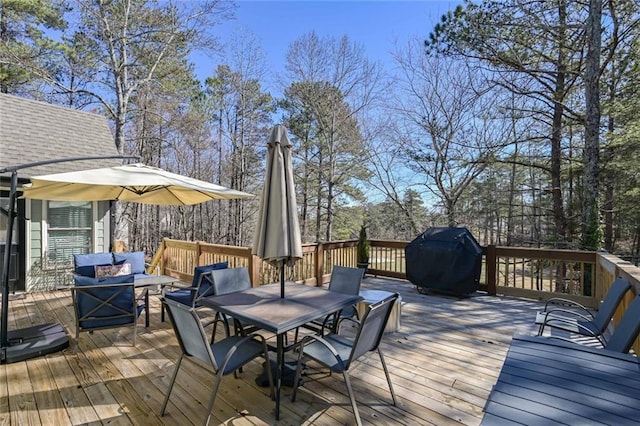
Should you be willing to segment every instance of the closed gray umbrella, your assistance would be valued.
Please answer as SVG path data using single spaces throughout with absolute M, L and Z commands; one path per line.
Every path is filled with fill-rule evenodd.
M 297 260 L 302 258 L 302 247 L 295 192 L 291 155 L 291 144 L 287 135 L 287 129 L 281 125 L 277 125 L 273 129 L 269 138 L 265 178 L 265 183 L 261 197 L 257 227 L 252 252 L 273 266 L 280 266 L 281 295 L 284 299 L 284 265 L 293 266 Z

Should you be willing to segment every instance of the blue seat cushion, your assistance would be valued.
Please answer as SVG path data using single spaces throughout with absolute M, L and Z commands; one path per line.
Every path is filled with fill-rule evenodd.
M 79 320 L 80 327 L 84 329 L 101 328 L 128 324 L 132 324 L 143 310 L 145 306 L 136 306 L 135 317 L 132 312 L 135 295 L 133 286 L 120 288 L 114 287 L 108 287 L 103 289 L 97 288 L 77 292 L 77 313 Z M 77 287 L 111 284 L 134 283 L 134 274 L 130 275 L 100 278 L 94 278 L 78 275 L 74 276 L 75 283 Z M 113 318 L 113 316 L 124 315 L 123 311 L 133 314 L 130 316 L 124 316 L 120 318 Z M 114 298 L 109 301 L 109 305 L 101 306 L 101 301 L 107 300 L 112 297 Z M 83 320 L 84 317 L 88 318 Z
M 113 253 L 113 264 L 127 263 L 131 263 L 131 274 L 143 274 L 146 272 L 145 261 L 145 256 L 143 251 L 136 252 Z
M 165 297 L 169 299 L 173 300 L 179 303 L 189 306 L 192 304 L 195 293 L 195 289 L 181 289 L 165 293 Z
M 95 277 L 95 266 L 107 266 L 112 264 L 112 257 L 111 253 L 95 253 L 91 254 L 74 254 L 74 273 L 87 277 Z

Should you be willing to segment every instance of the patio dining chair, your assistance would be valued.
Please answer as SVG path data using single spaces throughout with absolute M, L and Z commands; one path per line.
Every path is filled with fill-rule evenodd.
M 209 368 L 215 373 L 216 377 L 204 417 L 204 425 L 209 423 L 215 399 L 223 376 L 234 373 L 247 363 L 259 357 L 263 357 L 268 362 L 268 350 L 265 339 L 258 334 L 246 336 L 229 336 L 215 343 L 209 343 L 202 323 L 194 308 L 185 305 L 170 299 L 162 298 L 162 302 L 167 311 L 182 352 L 177 362 L 160 413 L 161 417 L 165 413 L 170 396 L 183 360 L 188 359 L 205 368 Z M 271 397 L 274 396 L 273 378 L 269 371 L 268 377 L 271 390 Z
M 252 288 L 249 272 L 247 267 L 238 267 L 234 268 L 221 269 L 212 271 L 210 276 L 212 285 L 212 294 L 217 295 L 222 295 L 241 291 Z M 213 330 L 213 336 L 215 336 L 217 324 L 219 321 L 225 326 L 225 333 L 228 337 L 230 333 L 230 328 L 229 324 L 233 322 L 235 335 L 245 335 L 259 329 L 257 327 L 234 318 L 231 318 L 222 313 L 217 312 Z
M 546 303 L 543 311 L 537 313 L 535 324 L 539 324 L 538 335 L 542 335 L 547 327 L 558 329 L 572 333 L 595 338 L 604 346 L 608 343 L 605 334 L 618 307 L 624 296 L 631 287 L 630 283 L 622 278 L 617 278 L 610 288 L 595 315 L 584 306 L 576 302 L 562 298 L 552 298 Z M 555 307 L 562 304 L 564 307 Z
M 145 294 L 137 297 L 135 289 L 134 274 L 101 278 L 96 278 L 74 275 L 75 285 L 71 287 L 72 297 L 76 319 L 76 341 L 80 332 L 91 332 L 102 329 L 129 327 L 133 328 L 132 346 L 136 346 L 137 324 L 137 319 L 146 306 L 140 301 L 144 300 Z
M 300 379 L 304 356 L 309 357 L 334 372 L 342 372 L 349 396 L 357 425 L 362 425 L 354 394 L 348 374 L 354 362 L 364 355 L 374 351 L 378 352 L 395 407 L 397 403 L 389 373 L 380 346 L 381 341 L 385 327 L 391 311 L 399 296 L 398 292 L 380 301 L 368 306 L 363 317 L 359 323 L 357 334 L 353 340 L 333 332 L 324 336 L 318 335 L 305 336 L 299 344 L 299 351 L 298 362 L 291 399 L 295 401 Z
M 365 269 L 359 268 L 346 267 L 334 264 L 331 275 L 328 290 L 350 295 L 358 295 L 360 290 L 362 280 L 365 273 Z M 323 334 L 326 329 L 338 331 L 343 320 L 357 318 L 358 314 L 355 306 L 349 306 L 334 314 L 329 315 L 322 319 L 315 320 L 302 327 Z M 294 341 L 298 341 L 298 330 L 296 329 Z

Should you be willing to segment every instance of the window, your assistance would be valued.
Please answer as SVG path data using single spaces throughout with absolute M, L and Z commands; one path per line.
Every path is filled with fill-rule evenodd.
M 49 201 L 47 209 L 48 235 L 47 249 L 48 255 L 48 260 L 53 263 L 61 263 L 68 262 L 73 254 L 84 254 L 92 252 L 92 233 L 93 215 L 91 202 L 71 202 Z

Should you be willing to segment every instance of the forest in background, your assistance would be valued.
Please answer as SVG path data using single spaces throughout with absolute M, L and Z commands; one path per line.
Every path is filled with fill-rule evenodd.
M 117 149 L 123 154 L 139 156 L 143 163 L 259 195 L 263 182 L 266 143 L 271 127 L 280 122 L 288 128 L 293 147 L 298 205 L 304 243 L 355 238 L 363 222 L 371 239 L 411 240 L 430 226 L 467 226 L 482 244 L 581 249 L 604 249 L 637 263 L 640 257 L 640 137 L 638 1 L 554 0 L 466 2 L 446 14 L 434 28 L 424 28 L 424 38 L 401 41 L 393 52 L 394 70 L 391 74 L 369 58 L 363 47 L 343 35 L 322 37 L 314 32 L 302 34 L 288 47 L 283 74 L 276 77 L 283 90 L 279 97 L 264 89 L 267 65 L 259 43 L 247 31 L 223 42 L 216 38 L 216 25 L 233 18 L 234 4 L 228 1 L 60 0 L 3 0 L 0 4 L 0 91 L 101 114 L 110 120 Z M 154 251 L 163 237 L 246 246 L 252 243 L 258 200 L 213 202 L 191 207 L 162 207 L 128 204 L 118 219 L 129 223 L 127 240 L 132 248 Z M 225 59 L 203 82 L 196 77 L 190 55 L 195 51 L 216 53 Z

